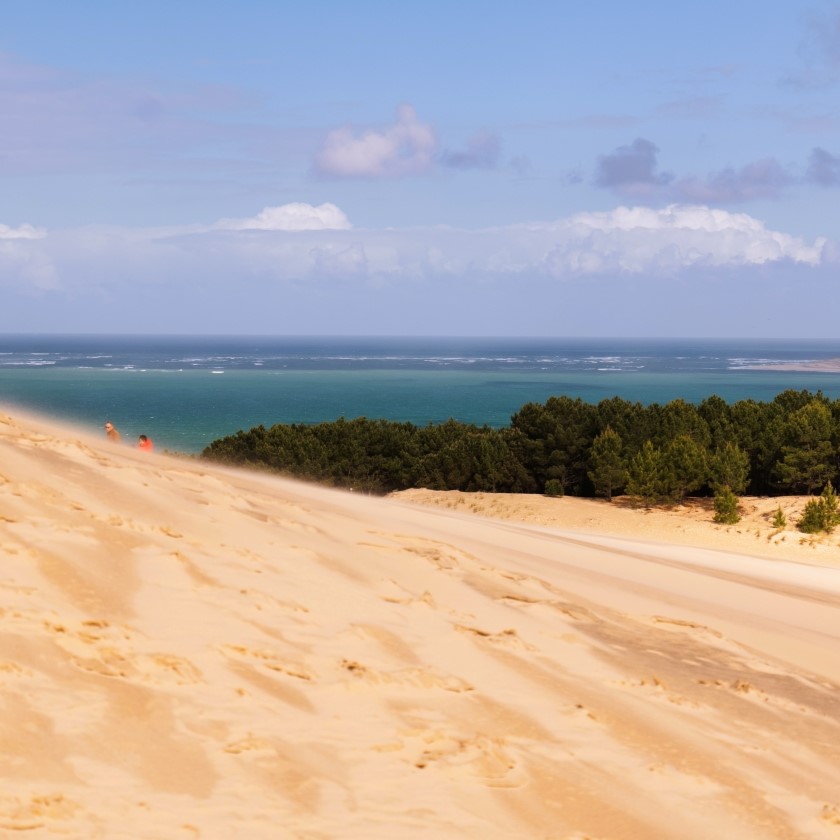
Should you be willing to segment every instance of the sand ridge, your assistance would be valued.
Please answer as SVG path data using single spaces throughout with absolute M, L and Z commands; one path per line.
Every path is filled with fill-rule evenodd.
M 484 518 L 392 499 L 376 499 L 119 447 L 19 413 L 0 415 L 0 837 L 143 838 L 609 838 L 840 838 L 839 569 L 782 557 L 771 561 L 693 546 Z

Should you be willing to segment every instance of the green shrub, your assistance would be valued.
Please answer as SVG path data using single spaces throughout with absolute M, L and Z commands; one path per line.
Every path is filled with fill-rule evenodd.
M 544 495 L 551 497 L 561 497 L 564 495 L 564 491 L 562 483 L 559 479 L 550 479 L 545 482 Z
M 780 529 L 786 527 L 787 523 L 786 516 L 779 505 L 773 516 L 772 523 L 773 527 Z
M 823 507 L 818 499 L 812 499 L 807 502 L 802 516 L 798 522 L 796 527 L 801 531 L 805 533 L 818 533 L 825 530 L 825 519 Z
M 819 499 L 810 499 L 805 506 L 802 517 L 797 524 L 797 528 L 804 533 L 816 533 L 823 532 L 830 533 L 836 525 L 840 523 L 840 512 L 838 512 L 838 499 L 830 481 L 825 487 Z
M 740 520 L 740 516 L 738 512 L 738 499 L 728 486 L 724 486 L 714 495 L 714 522 L 722 524 L 735 524 Z

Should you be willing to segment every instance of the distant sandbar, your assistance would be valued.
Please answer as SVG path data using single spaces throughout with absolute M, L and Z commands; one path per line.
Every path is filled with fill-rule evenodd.
M 773 364 L 756 364 L 739 366 L 739 369 L 748 370 L 762 370 L 796 372 L 809 372 L 840 373 L 840 358 L 832 358 L 834 359 L 814 360 L 808 360 L 797 362 L 789 362 Z

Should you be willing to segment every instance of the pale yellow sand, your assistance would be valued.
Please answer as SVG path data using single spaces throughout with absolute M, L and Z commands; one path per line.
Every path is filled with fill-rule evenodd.
M 609 503 L 604 500 L 569 497 L 551 498 L 540 495 L 446 492 L 415 489 L 393 494 L 399 500 L 500 519 L 599 534 L 608 534 L 751 554 L 774 559 L 785 559 L 812 564 L 824 564 L 840 568 L 840 527 L 830 534 L 803 534 L 796 527 L 809 497 L 796 496 L 770 497 L 746 497 L 739 500 L 740 521 L 734 525 L 715 524 L 712 499 L 689 499 L 685 503 L 669 507 L 640 508 L 628 498 L 620 497 Z M 781 528 L 773 526 L 774 515 L 780 507 L 787 524 Z
M 0 837 L 123 838 L 593 838 L 840 838 L 840 574 L 830 545 L 770 559 L 598 534 L 600 512 L 586 531 L 499 521 L 392 499 L 372 499 L 135 451 L 14 414 L 0 422 Z

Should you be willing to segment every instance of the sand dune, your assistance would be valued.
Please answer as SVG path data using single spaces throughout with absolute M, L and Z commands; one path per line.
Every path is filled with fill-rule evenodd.
M 132 450 L 15 413 L 0 420 L 0 837 L 123 838 L 605 838 L 840 838 L 840 570 L 830 559 L 766 558 L 419 507 L 401 499 L 374 499 Z

